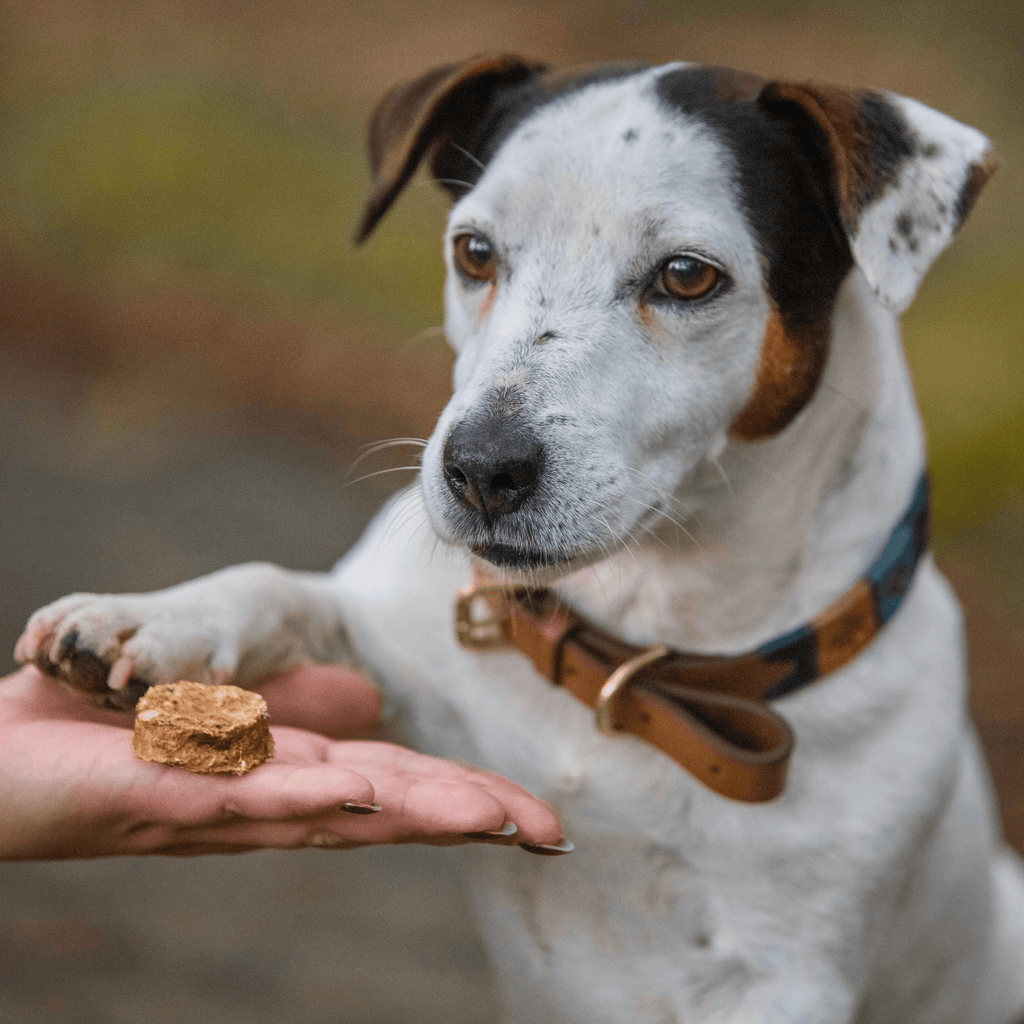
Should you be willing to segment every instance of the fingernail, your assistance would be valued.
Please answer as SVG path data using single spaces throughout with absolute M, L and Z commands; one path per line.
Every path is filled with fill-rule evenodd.
M 475 839 L 506 838 L 512 836 L 519 830 L 514 822 L 508 822 L 499 830 L 463 833 L 468 838 Z
M 563 839 L 557 844 L 550 845 L 521 843 L 519 845 L 521 848 L 531 853 L 544 856 L 557 856 L 567 854 L 574 850 L 574 845 L 570 840 Z
M 341 805 L 341 810 L 354 814 L 363 815 L 367 815 L 380 812 L 382 809 L 381 805 L 350 802 Z

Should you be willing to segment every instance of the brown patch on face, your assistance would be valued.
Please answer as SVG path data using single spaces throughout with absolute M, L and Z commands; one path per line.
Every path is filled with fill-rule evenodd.
M 496 285 L 492 284 L 488 288 L 487 292 L 481 302 L 480 307 L 477 313 L 477 323 L 481 322 L 489 313 L 494 303 L 496 295 Z
M 769 317 L 766 327 L 757 377 L 750 399 L 733 421 L 729 430 L 730 436 L 738 440 L 753 441 L 772 436 L 787 426 L 813 395 L 825 365 L 827 326 L 823 323 L 787 327 L 776 309 Z
M 638 317 L 650 336 L 656 338 L 664 336 L 665 330 L 662 324 L 646 302 L 640 302 L 637 309 Z

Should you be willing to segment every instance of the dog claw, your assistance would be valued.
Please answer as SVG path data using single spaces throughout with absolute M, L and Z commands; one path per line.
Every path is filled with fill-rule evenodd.
M 78 630 L 71 630 L 52 646 L 57 649 L 48 652 L 38 648 L 27 659 L 41 672 L 96 705 L 121 710 L 131 710 L 150 686 L 149 682 L 131 674 L 134 666 L 129 658 L 120 658 L 112 668 L 108 661 L 92 652 L 76 646 L 79 638 Z
M 107 681 L 107 687 L 112 691 L 122 691 L 129 681 L 132 672 L 134 668 L 134 664 L 131 658 L 122 656 L 114 663 L 110 670 Z
M 21 634 L 16 642 L 14 653 L 14 658 L 18 663 L 23 664 L 33 660 L 37 644 L 28 631 L 26 631 Z

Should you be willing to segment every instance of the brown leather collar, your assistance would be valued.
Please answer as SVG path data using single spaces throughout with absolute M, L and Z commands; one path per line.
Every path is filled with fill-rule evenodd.
M 910 505 L 865 576 L 809 623 L 738 657 L 685 654 L 661 646 L 642 648 L 628 644 L 581 618 L 551 593 L 484 581 L 460 593 L 455 611 L 459 644 L 477 650 L 512 645 L 530 658 L 539 673 L 595 710 L 598 727 L 606 732 L 630 732 L 661 750 L 719 795 L 746 802 L 765 802 L 782 793 L 795 739 L 788 724 L 766 702 L 793 692 L 842 666 L 864 649 L 900 606 L 929 540 L 929 480 L 922 474 Z M 479 601 L 487 605 L 489 613 L 479 617 Z

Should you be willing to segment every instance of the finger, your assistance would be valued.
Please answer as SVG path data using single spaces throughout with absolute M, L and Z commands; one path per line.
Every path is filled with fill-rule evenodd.
M 333 765 L 311 766 L 295 766 L 266 764 L 232 788 L 223 805 L 225 811 L 251 820 L 277 821 L 321 815 L 327 813 L 335 814 L 351 805 L 358 807 L 375 807 L 378 799 L 373 784 L 360 773 Z
M 193 827 L 240 819 L 256 821 L 285 821 L 342 812 L 344 805 L 374 806 L 376 797 L 374 786 L 362 774 L 337 765 L 278 765 L 268 762 L 244 776 L 198 776 L 173 767 L 152 766 L 157 775 L 148 786 L 136 788 L 132 795 L 135 801 L 134 816 L 139 820 Z
M 215 823 L 188 830 L 189 842 L 249 844 L 280 848 L 310 847 L 327 848 L 348 848 L 370 844 L 422 842 L 437 845 L 453 845 L 472 841 L 466 833 L 494 825 L 501 828 L 504 809 L 486 793 L 473 787 L 448 784 L 410 782 L 396 777 L 384 788 L 391 798 L 378 794 L 380 812 L 366 816 L 352 816 L 335 807 L 332 813 L 299 821 L 259 821 L 248 819 Z M 182 842 L 180 830 L 173 838 L 167 834 L 158 841 L 163 844 Z
M 399 809 L 403 819 L 399 833 L 409 841 L 447 841 L 462 842 L 473 834 L 502 830 L 508 821 L 506 807 L 488 791 L 469 782 L 452 782 L 427 779 L 415 781 L 405 789 Z M 382 785 L 378 798 L 384 807 L 390 806 L 390 794 L 388 785 Z M 383 828 L 391 823 L 385 818 L 379 823 Z
M 363 734 L 379 720 L 382 697 L 365 676 L 353 670 L 335 666 L 307 665 L 252 683 L 250 688 L 262 694 L 267 701 L 269 714 L 273 723 L 309 729 L 339 739 Z
M 505 820 L 500 821 L 493 817 L 473 827 L 468 826 L 462 831 L 493 831 L 512 821 L 519 827 L 515 842 L 543 845 L 557 844 L 563 838 L 561 825 L 555 812 L 543 802 L 515 783 L 505 778 L 468 765 L 442 760 L 389 744 L 364 741 L 330 745 L 328 756 L 341 758 L 347 766 L 364 774 L 373 782 L 378 792 L 378 800 L 387 808 L 393 799 L 400 798 L 389 791 L 378 773 L 385 768 L 394 773 L 404 773 L 422 783 L 430 782 L 438 785 L 438 799 L 458 800 L 457 791 L 445 786 L 463 786 L 486 794 L 495 803 L 487 805 L 500 807 Z M 463 814 L 471 816 L 484 806 L 473 795 L 460 809 Z M 435 807 L 438 827 L 444 819 L 444 812 Z

